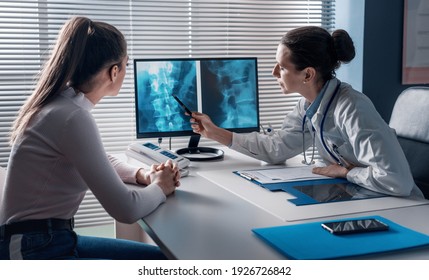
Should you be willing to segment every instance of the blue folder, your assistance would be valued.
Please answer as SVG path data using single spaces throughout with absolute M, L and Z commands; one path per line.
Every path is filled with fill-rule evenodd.
M 325 222 L 333 222 L 334 220 L 293 225 L 251 229 L 259 237 L 291 259 L 310 260 L 343 258 L 362 255 L 386 252 L 429 245 L 429 236 L 415 231 L 397 224 L 389 220 L 379 216 L 364 217 L 354 218 L 352 219 L 375 218 L 389 225 L 389 230 L 385 231 L 360 233 L 344 235 L 335 235 L 322 228 L 321 224 Z

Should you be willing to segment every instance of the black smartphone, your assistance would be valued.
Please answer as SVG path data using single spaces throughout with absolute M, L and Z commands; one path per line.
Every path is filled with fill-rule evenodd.
M 388 225 L 376 219 L 370 218 L 372 219 L 344 220 L 346 221 L 332 222 L 322 223 L 321 226 L 325 229 L 333 234 L 339 235 L 346 234 L 379 231 L 384 231 L 389 229 Z
M 179 104 L 187 114 L 189 114 L 190 117 L 192 114 L 191 110 L 188 108 L 186 106 L 176 95 L 173 95 L 174 98 Z

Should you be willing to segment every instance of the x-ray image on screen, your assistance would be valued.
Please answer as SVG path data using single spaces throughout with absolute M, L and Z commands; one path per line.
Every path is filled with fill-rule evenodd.
M 196 110 L 197 106 L 196 63 L 190 60 L 173 60 L 169 61 L 153 61 L 149 63 L 140 63 L 136 64 L 136 93 L 138 97 L 136 102 L 138 102 L 136 115 L 138 115 L 138 131 L 154 132 L 152 133 L 174 131 L 191 130 L 188 117 L 183 114 L 183 111 L 179 105 L 173 98 L 173 94 L 177 95 L 191 110 Z
M 205 114 L 209 115 L 214 123 L 223 128 L 236 128 L 253 126 L 257 126 L 258 111 L 251 108 L 256 108 L 255 92 L 257 92 L 257 79 L 254 62 L 253 60 L 242 60 L 238 59 L 230 60 L 224 60 L 219 59 L 215 60 L 205 60 L 201 61 L 201 89 L 204 94 L 202 94 L 202 110 Z
M 138 59 L 134 60 L 134 66 L 137 138 L 184 136 L 196 135 L 192 132 L 190 117 L 184 114 L 184 111 L 172 95 L 176 95 L 191 111 L 197 111 L 207 114 L 217 126 L 237 132 L 259 131 L 258 77 L 257 76 L 257 58 L 190 58 Z

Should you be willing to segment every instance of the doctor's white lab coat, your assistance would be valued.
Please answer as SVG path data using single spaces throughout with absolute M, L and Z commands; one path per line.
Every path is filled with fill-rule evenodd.
M 319 107 L 311 120 L 307 120 L 302 131 L 303 122 L 308 102 L 303 98 L 299 101 L 293 111 L 286 116 L 281 129 L 268 135 L 255 132 L 248 134 L 242 134 L 234 133 L 231 148 L 246 155 L 271 163 L 283 163 L 288 159 L 302 153 L 303 147 L 307 150 L 312 144 L 312 138 L 315 137 L 315 144 L 320 155 L 326 164 L 334 164 L 338 162 L 327 152 L 326 147 L 336 158 L 340 157 L 349 165 L 354 167 L 348 172 L 347 180 L 370 190 L 394 196 L 410 196 L 423 197 L 421 191 L 414 183 L 408 163 L 397 139 L 395 132 L 381 117 L 368 97 L 352 88 L 349 84 L 343 83 L 335 78 L 328 82 L 327 88 Z M 321 137 L 323 133 L 326 149 L 322 143 Z M 335 89 L 338 83 L 342 83 L 336 93 Z M 324 117 L 323 132 L 320 127 Z M 303 133 L 305 133 L 305 143 L 303 143 Z M 332 104 L 328 105 L 332 97 Z

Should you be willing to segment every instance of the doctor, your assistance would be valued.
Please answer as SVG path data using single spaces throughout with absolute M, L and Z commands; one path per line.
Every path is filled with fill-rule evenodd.
M 373 191 L 394 196 L 410 196 L 423 197 L 422 193 L 414 183 L 409 166 L 396 137 L 395 133 L 380 116 L 371 102 L 365 95 L 353 89 L 350 85 L 335 78 L 335 71 L 341 64 L 350 62 L 355 57 L 355 50 L 352 39 L 345 30 L 337 30 L 330 34 L 321 27 L 305 26 L 290 31 L 282 37 L 276 53 L 276 64 L 271 74 L 277 78 L 283 94 L 299 92 L 302 96 L 293 111 L 286 116 L 281 129 L 267 134 L 256 133 L 242 134 L 233 133 L 216 126 L 207 115 L 193 111 L 191 121 L 193 131 L 249 156 L 271 163 L 278 164 L 301 153 L 304 154 L 303 164 L 314 164 L 314 149 L 317 149 L 325 164 L 323 167 L 314 167 L 313 173 L 334 177 L 342 178 Z M 304 153 L 311 146 L 313 152 Z

